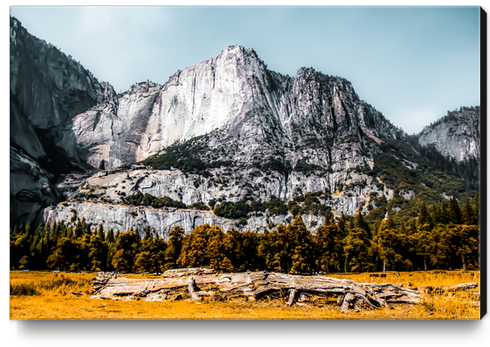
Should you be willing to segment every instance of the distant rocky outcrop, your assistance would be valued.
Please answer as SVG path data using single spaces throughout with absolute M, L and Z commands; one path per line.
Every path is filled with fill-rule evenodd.
M 422 132 L 418 134 L 418 142 L 424 146 L 432 145 L 445 156 L 451 157 L 458 162 L 462 162 L 471 158 L 476 159 L 480 159 L 480 111 L 479 107 L 462 107 L 449 113 L 444 117 L 429 126 L 426 126 Z

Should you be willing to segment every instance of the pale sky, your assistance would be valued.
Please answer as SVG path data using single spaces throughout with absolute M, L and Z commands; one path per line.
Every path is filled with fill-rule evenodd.
M 133 84 L 148 80 L 163 84 L 177 71 L 211 58 L 230 45 L 237 44 L 254 49 L 271 70 L 293 77 L 302 66 L 311 67 L 325 74 L 343 77 L 351 81 L 358 96 L 380 111 L 394 124 L 401 127 L 409 134 L 419 132 L 426 125 L 445 115 L 447 111 L 464 106 L 480 105 L 479 7 L 219 7 L 154 7 L 109 7 L 11 6 L 10 11 L 30 33 L 53 44 L 79 61 L 101 81 L 109 81 L 118 92 L 126 90 Z

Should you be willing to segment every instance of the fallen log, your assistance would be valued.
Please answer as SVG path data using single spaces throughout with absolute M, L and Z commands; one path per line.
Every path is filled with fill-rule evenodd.
M 421 287 L 417 290 L 403 287 L 389 283 L 359 283 L 354 281 L 321 276 L 308 276 L 290 275 L 265 271 L 250 273 L 216 273 L 211 269 L 194 268 L 169 270 L 163 273 L 160 278 L 142 279 L 133 279 L 122 277 L 117 277 L 117 273 L 99 273 L 93 279 L 94 294 L 91 298 L 116 299 L 123 297 L 127 299 L 138 298 L 144 298 L 148 301 L 179 300 L 184 299 L 200 301 L 204 296 L 217 296 L 228 299 L 241 298 L 246 298 L 251 301 L 259 300 L 267 297 L 281 299 L 289 306 L 297 302 L 309 302 L 316 305 L 322 305 L 327 301 L 337 302 L 341 308 L 341 312 L 346 312 L 353 309 L 376 309 L 387 307 L 389 303 L 404 303 L 417 304 L 421 302 L 421 297 L 429 292 L 434 293 L 452 292 L 477 288 L 477 283 L 465 283 L 454 286 L 445 286 L 441 287 L 429 286 Z
M 478 285 L 477 283 L 464 283 L 455 285 L 443 286 L 422 286 L 418 288 L 419 291 L 423 291 L 427 293 L 437 293 L 456 292 L 463 291 L 471 289 L 475 289 Z

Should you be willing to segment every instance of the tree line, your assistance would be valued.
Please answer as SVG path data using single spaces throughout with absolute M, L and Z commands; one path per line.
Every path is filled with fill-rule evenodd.
M 354 216 L 341 215 L 338 219 L 328 217 L 314 235 L 310 233 L 299 213 L 290 225 L 279 225 L 274 230 L 261 233 L 251 231 L 239 232 L 233 229 L 225 233 L 217 226 L 199 225 L 187 236 L 181 227 L 174 227 L 168 233 L 168 240 L 158 238 L 148 226 L 142 238 L 137 230 L 122 232 L 104 231 L 102 224 L 93 233 L 83 219 L 68 227 L 63 221 L 47 225 L 41 225 L 34 231 L 29 223 L 14 228 L 10 233 L 10 266 L 16 269 L 56 269 L 66 271 L 106 271 L 159 273 L 169 269 L 193 267 L 209 267 L 221 272 L 235 272 L 264 270 L 295 274 L 378 271 L 405 271 L 439 269 L 479 269 L 479 207 L 477 194 L 472 204 L 469 200 L 461 207 L 455 198 L 427 207 L 420 202 L 418 217 L 396 226 L 391 215 L 379 222 L 369 225 L 361 212 Z

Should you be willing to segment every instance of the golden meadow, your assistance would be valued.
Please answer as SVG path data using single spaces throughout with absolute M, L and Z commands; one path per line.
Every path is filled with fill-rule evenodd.
M 357 319 L 366 320 L 429 319 L 472 320 L 479 319 L 480 314 L 478 293 L 465 293 L 428 294 L 421 304 L 396 304 L 384 309 L 343 313 L 335 303 L 321 307 L 295 305 L 287 307 L 285 300 L 275 299 L 250 302 L 245 300 L 225 301 L 213 301 L 205 298 L 202 302 L 184 301 L 169 301 L 159 302 L 140 300 L 113 300 L 91 299 L 93 273 L 56 273 L 44 271 L 11 271 L 10 276 L 10 319 L 21 320 L 102 319 L 106 320 L 133 319 L 307 319 Z M 347 274 L 335 274 L 330 276 L 364 282 L 391 283 L 414 287 L 429 285 L 439 286 L 480 281 L 479 271 L 439 271 L 398 272 Z M 138 278 L 153 276 L 128 274 L 127 277 Z

